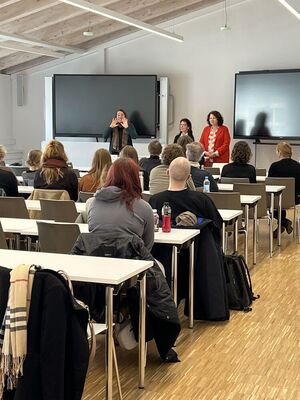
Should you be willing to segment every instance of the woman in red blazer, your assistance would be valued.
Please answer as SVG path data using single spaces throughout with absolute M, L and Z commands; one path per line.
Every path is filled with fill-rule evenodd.
M 223 118 L 221 114 L 217 111 L 211 111 L 208 115 L 207 119 L 208 125 L 204 128 L 200 138 L 200 142 L 203 146 L 205 151 L 204 153 L 205 159 L 205 166 L 209 166 L 213 163 L 229 163 L 229 154 L 230 140 L 231 140 L 228 128 L 223 125 Z

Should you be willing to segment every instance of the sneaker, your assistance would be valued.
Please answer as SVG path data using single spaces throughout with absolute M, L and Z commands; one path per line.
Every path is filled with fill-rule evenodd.
M 287 219 L 287 223 L 285 228 L 288 234 L 291 234 L 293 232 L 292 221 L 288 220 Z

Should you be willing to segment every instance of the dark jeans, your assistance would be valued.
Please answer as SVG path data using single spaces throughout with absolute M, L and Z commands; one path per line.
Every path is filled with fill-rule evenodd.
M 281 215 L 281 226 L 285 227 L 286 229 L 287 225 L 288 221 L 289 221 L 286 217 L 286 210 L 282 210 Z M 274 212 L 274 218 L 278 220 L 278 210 L 275 209 Z

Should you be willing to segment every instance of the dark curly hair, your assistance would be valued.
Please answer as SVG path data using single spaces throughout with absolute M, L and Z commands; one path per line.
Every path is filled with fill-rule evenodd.
M 172 161 L 176 158 L 179 157 L 183 157 L 185 156 L 183 150 L 181 146 L 177 144 L 168 144 L 164 149 L 162 153 L 161 159 L 163 165 L 169 166 Z
M 212 126 L 211 125 L 209 119 L 209 118 L 211 114 L 215 116 L 216 117 L 218 122 L 218 126 L 222 126 L 224 121 L 224 120 L 221 114 L 220 113 L 220 112 L 214 110 L 210 112 L 209 113 L 207 116 L 207 121 L 208 125 Z
M 243 141 L 239 141 L 237 142 L 236 142 L 232 150 L 231 157 L 232 161 L 236 163 L 242 164 L 246 164 L 249 163 L 252 153 L 250 148 L 247 142 Z

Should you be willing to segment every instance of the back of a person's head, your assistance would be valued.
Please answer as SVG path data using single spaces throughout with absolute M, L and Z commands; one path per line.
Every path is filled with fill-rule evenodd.
M 150 142 L 148 146 L 148 150 L 150 155 L 154 155 L 158 156 L 160 155 L 162 151 L 162 146 L 158 139 L 157 141 L 156 139 Z
M 138 155 L 136 150 L 133 146 L 129 145 L 125 145 L 127 146 L 124 146 L 119 155 L 120 158 L 129 158 L 133 160 L 138 164 Z
M 92 167 L 89 172 L 93 177 L 93 184 L 97 189 L 102 186 L 106 178 L 107 173 L 109 169 L 112 164 L 112 161 L 111 156 L 108 150 L 102 148 L 95 151 L 92 162 Z
M 50 159 L 54 159 L 59 160 L 66 162 L 68 161 L 67 155 L 66 155 L 63 144 L 60 142 L 56 140 L 51 140 L 46 146 L 43 152 L 42 157 L 42 162 L 44 162 Z
M 0 161 L 3 161 L 6 155 L 7 151 L 4 145 L 0 145 Z
M 183 135 L 179 137 L 177 141 L 177 144 L 181 146 L 183 150 L 184 156 L 186 153 L 186 146 L 189 144 L 193 142 L 193 140 L 190 136 L 186 135 Z
M 189 177 L 191 168 L 188 160 L 184 157 L 180 156 L 181 157 L 178 157 L 172 161 L 169 167 L 169 175 L 170 179 L 179 182 L 185 182 L 188 178 Z
M 232 151 L 231 156 L 232 161 L 239 164 L 245 164 L 249 163 L 252 153 L 250 148 L 247 142 L 243 141 L 239 141 L 235 143 L 235 144 Z
M 29 167 L 37 169 L 40 168 L 41 165 L 42 151 L 38 149 L 34 149 L 30 151 L 29 152 L 27 158 L 26 163 Z
M 132 209 L 132 204 L 135 199 L 140 199 L 142 191 L 139 176 L 139 167 L 132 159 L 126 158 L 119 158 L 112 164 L 108 172 L 104 185 L 104 187 L 115 186 L 121 189 L 120 197 L 126 204 L 127 208 Z
M 186 145 L 186 156 L 189 161 L 194 162 L 198 162 L 200 159 L 204 151 L 204 149 L 201 143 L 197 142 L 193 142 Z
M 164 147 L 161 158 L 162 160 L 162 164 L 168 166 L 170 165 L 172 161 L 178 157 L 184 157 L 184 153 L 182 148 L 180 145 L 176 144 L 170 144 Z
M 276 149 L 279 154 L 282 158 L 291 158 L 292 156 L 292 149 L 291 145 L 287 142 L 280 142 L 279 144 L 278 142 Z

